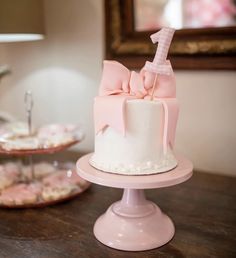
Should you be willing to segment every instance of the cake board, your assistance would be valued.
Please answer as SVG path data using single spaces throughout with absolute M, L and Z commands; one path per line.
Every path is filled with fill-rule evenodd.
M 123 196 L 121 200 L 112 204 L 105 213 L 96 220 L 94 227 L 94 235 L 99 241 L 105 245 L 115 249 L 127 251 L 142 251 L 157 248 L 167 243 L 173 238 L 175 230 L 172 220 L 165 214 L 161 210 L 155 203 L 145 199 L 144 189 L 149 189 L 167 187 L 181 183 L 189 179 L 192 175 L 193 164 L 183 156 L 177 156 L 178 162 L 178 166 L 170 171 L 164 173 L 148 175 L 134 176 L 122 175 L 107 173 L 96 169 L 89 164 L 89 160 L 92 154 L 88 154 L 77 160 L 77 173 L 83 178 L 93 183 L 105 186 L 117 188 L 124 188 Z

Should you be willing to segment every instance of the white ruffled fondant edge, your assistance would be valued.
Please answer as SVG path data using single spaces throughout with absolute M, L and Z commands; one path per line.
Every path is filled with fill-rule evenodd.
M 126 175 L 147 175 L 166 172 L 171 170 L 175 168 L 178 164 L 178 163 L 175 157 L 171 154 L 167 154 L 164 159 L 163 159 L 158 163 L 154 163 L 149 161 L 147 162 L 140 163 L 137 165 L 132 164 L 126 165 L 121 164 L 116 166 L 98 162 L 95 159 L 93 154 L 89 161 L 90 165 L 99 170 L 110 173 Z

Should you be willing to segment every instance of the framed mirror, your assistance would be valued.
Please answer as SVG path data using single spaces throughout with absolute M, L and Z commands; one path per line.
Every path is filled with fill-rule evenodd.
M 152 61 L 157 47 L 151 43 L 150 35 L 165 26 L 172 27 L 176 29 L 174 37 L 170 48 L 169 57 L 175 69 L 225 69 L 232 70 L 236 69 L 236 0 L 132 0 L 105 0 L 106 45 L 106 59 L 114 59 L 133 69 L 138 69 L 142 67 L 147 59 Z

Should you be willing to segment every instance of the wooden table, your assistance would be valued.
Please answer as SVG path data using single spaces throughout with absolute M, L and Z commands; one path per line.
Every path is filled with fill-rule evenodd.
M 14 210 L 0 209 L 0 257 L 15 258 L 52 258 L 56 257 L 81 258 L 102 258 L 111 257 L 128 258 L 167 257 L 236 257 L 236 178 L 225 177 L 196 172 L 190 180 L 182 184 L 166 188 L 146 191 L 148 198 L 158 204 L 174 221 L 176 228 L 176 233 L 172 241 L 159 249 L 143 252 L 127 252 L 119 251 L 106 247 L 97 241 L 93 235 L 93 225 L 98 216 L 104 212 L 111 203 L 121 198 L 122 190 L 94 185 L 86 192 L 72 201 L 51 207 L 40 209 Z

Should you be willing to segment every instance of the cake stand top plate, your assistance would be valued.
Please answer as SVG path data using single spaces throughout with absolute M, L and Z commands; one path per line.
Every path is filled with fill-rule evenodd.
M 91 182 L 101 185 L 118 188 L 141 189 L 149 189 L 165 187 L 175 185 L 183 182 L 189 179 L 192 175 L 193 166 L 191 161 L 180 155 L 177 155 L 178 162 L 178 166 L 170 171 L 162 173 L 149 175 L 134 175 L 132 176 L 115 174 L 104 172 L 93 167 L 89 164 L 89 160 L 93 153 L 91 153 L 84 156 L 78 160 L 76 165 L 78 174 L 83 178 Z

